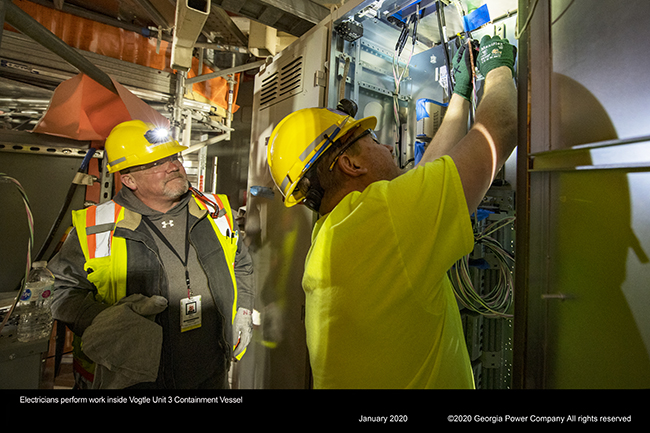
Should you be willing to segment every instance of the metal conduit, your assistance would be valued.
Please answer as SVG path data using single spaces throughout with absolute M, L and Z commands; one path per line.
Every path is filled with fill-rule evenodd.
M 11 25 L 24 34 L 62 58 L 95 81 L 117 95 L 118 93 L 110 77 L 104 72 L 78 52 L 64 42 L 25 12 L 9 0 L 0 0 L 2 3 L 0 10 L 4 9 L 6 22 Z
M 267 59 L 258 61 L 226 69 L 216 71 L 212 73 L 205 74 L 193 77 L 185 80 L 185 84 L 187 85 L 205 81 L 215 78 L 233 74 L 257 68 L 262 66 L 267 63 Z

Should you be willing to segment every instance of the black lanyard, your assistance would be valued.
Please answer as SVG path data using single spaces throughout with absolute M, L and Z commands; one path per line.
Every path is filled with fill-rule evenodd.
M 183 260 L 178 253 L 164 235 L 160 231 L 147 217 L 142 217 L 145 222 L 151 229 L 170 250 L 176 255 L 183 265 L 185 269 L 185 275 L 188 293 L 188 299 L 191 295 L 190 280 L 188 266 L 187 267 L 188 262 L 189 248 L 190 244 L 189 239 L 189 215 L 186 215 L 186 225 L 185 248 L 185 259 Z

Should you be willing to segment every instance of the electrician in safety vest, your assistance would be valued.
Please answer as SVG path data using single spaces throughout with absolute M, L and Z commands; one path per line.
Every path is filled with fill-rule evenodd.
M 288 115 L 275 127 L 269 139 L 268 161 L 272 177 L 285 199 L 285 206 L 304 204 L 321 215 L 312 232 L 312 244 L 307 256 L 302 284 L 306 297 L 305 321 L 307 342 L 315 388 L 471 388 L 475 387 L 458 306 L 446 272 L 454 263 L 473 249 L 474 241 L 470 217 L 481 201 L 496 174 L 516 146 L 516 92 L 513 80 L 515 49 L 507 40 L 487 36 L 481 42 L 478 58 L 471 59 L 467 53 L 479 51 L 462 46 L 454 60 L 455 87 L 444 120 L 417 167 L 403 173 L 395 164 L 392 147 L 379 143 L 374 133 L 378 121 L 373 116 L 354 120 L 355 110 L 303 109 Z M 483 97 L 477 108 L 474 125 L 468 130 L 468 115 L 473 92 L 473 67 L 476 63 L 485 80 Z
M 253 302 L 252 262 L 238 231 L 227 197 L 199 192 L 190 186 L 179 154 L 186 148 L 170 137 L 167 131 L 137 120 L 120 123 L 112 131 L 104 144 L 110 173 L 120 172 L 123 187 L 112 200 L 73 212 L 73 229 L 57 255 L 50 262 L 48 266 L 57 277 L 52 310 L 54 318 L 66 324 L 75 333 L 75 373 L 78 387 L 178 389 L 185 388 L 228 388 L 228 373 L 232 360 L 240 359 L 251 339 Z

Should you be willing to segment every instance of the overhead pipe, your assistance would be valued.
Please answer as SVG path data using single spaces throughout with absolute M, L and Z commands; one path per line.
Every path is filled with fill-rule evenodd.
M 180 0 L 176 2 L 176 13 L 170 62 L 172 67 L 170 68 L 187 72 L 191 69 L 194 45 L 204 26 L 210 13 L 211 4 L 210 0 L 203 0 L 191 2 L 187 0 Z
M 187 85 L 205 81 L 215 78 L 233 74 L 257 68 L 262 66 L 267 63 L 267 59 L 259 61 L 253 62 L 230 68 L 216 71 L 211 73 L 201 75 L 186 79 L 185 82 Z
M 5 21 L 30 38 L 31 38 L 40 44 L 65 60 L 80 71 L 115 94 L 119 94 L 110 77 L 104 72 L 78 52 L 64 42 L 33 18 L 9 0 L 1 0 L 5 11 Z
M 216 51 L 227 52 L 233 52 L 243 54 L 251 54 L 251 50 L 246 47 L 242 47 L 234 45 L 228 45 L 220 44 L 209 42 L 196 42 L 194 45 L 195 48 L 204 49 L 208 49 Z

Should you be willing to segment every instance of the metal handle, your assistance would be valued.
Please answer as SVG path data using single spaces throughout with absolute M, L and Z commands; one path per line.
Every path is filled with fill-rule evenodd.
M 555 294 L 543 294 L 542 293 L 541 298 L 545 300 L 553 299 L 557 299 L 564 300 L 569 298 L 569 296 L 561 293 L 557 293 Z

